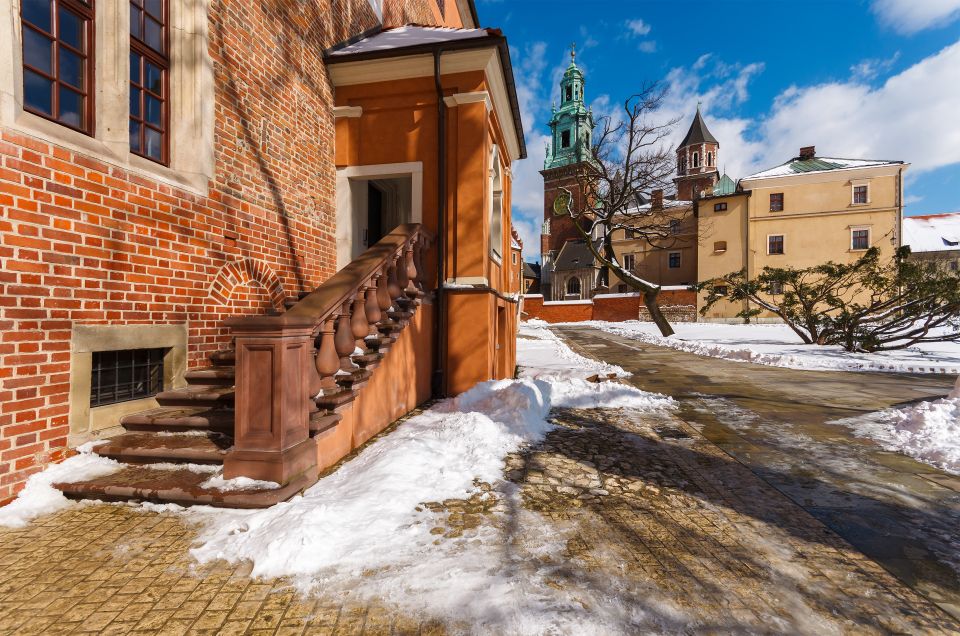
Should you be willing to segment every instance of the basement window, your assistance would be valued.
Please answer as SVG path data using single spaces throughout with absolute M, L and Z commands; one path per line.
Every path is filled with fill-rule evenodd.
M 90 405 L 94 407 L 151 397 L 163 390 L 163 372 L 164 348 L 103 351 L 92 352 L 92 369 Z

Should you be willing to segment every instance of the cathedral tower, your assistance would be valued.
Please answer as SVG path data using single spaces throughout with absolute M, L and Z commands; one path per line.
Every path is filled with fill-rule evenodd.
M 677 150 L 677 177 L 673 180 L 677 188 L 677 200 L 692 200 L 700 197 L 700 192 L 715 185 L 720 177 L 717 168 L 719 143 L 710 132 L 703 120 L 698 103 L 696 114 L 688 132 Z

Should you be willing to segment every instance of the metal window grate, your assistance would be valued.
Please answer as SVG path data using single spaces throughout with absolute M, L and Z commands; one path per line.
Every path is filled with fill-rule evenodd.
M 138 349 L 93 352 L 92 363 L 91 396 L 90 401 L 91 407 L 100 406 L 149 397 L 158 394 L 163 388 L 163 368 L 164 348 Z

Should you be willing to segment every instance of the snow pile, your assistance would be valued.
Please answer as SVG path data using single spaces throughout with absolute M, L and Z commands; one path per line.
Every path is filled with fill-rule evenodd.
M 618 366 L 586 358 L 574 352 L 555 334 L 548 327 L 548 322 L 534 319 L 520 324 L 518 344 L 518 363 L 522 368 L 520 377 L 532 377 L 555 380 L 577 378 L 583 378 L 592 373 L 604 375 L 613 373 L 619 377 L 627 377 L 632 374 Z
M 214 475 L 200 484 L 200 487 L 224 492 L 256 489 L 260 490 L 281 488 L 281 484 L 270 481 L 258 480 L 242 476 L 230 479 L 224 479 L 221 471 Z
M 102 457 L 93 453 L 92 449 L 99 442 L 91 442 L 77 448 L 78 454 L 29 477 L 24 487 L 14 501 L 0 508 L 0 526 L 21 527 L 36 517 L 57 511 L 68 506 L 70 502 L 61 492 L 53 487 L 53 483 L 68 483 L 100 477 L 119 470 L 123 465 L 114 460 Z
M 953 474 L 960 475 L 960 377 L 954 389 L 947 398 L 930 402 L 925 402 L 899 409 L 890 409 L 863 417 L 840 420 L 836 422 L 850 427 L 858 436 L 872 438 L 887 450 L 903 453 L 917 460 L 940 468 Z
M 928 373 L 960 373 L 960 343 L 924 343 L 907 349 L 877 353 L 850 353 L 837 346 L 805 345 L 785 324 L 755 324 L 742 325 L 710 323 L 673 323 L 676 334 L 664 339 L 652 322 L 627 321 L 621 322 L 591 321 L 568 324 L 572 326 L 591 326 L 610 333 L 656 345 L 705 356 L 766 365 L 799 369 Z

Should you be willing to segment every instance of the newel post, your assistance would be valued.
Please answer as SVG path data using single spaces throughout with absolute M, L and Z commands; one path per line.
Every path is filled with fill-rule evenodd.
M 235 338 L 236 354 L 235 438 L 233 447 L 224 460 L 224 478 L 244 477 L 286 484 L 302 473 L 317 470 L 317 453 L 314 440 L 309 437 L 309 423 L 312 378 L 303 372 L 312 362 L 314 325 L 303 322 L 292 322 L 281 316 L 236 317 L 227 321 Z

